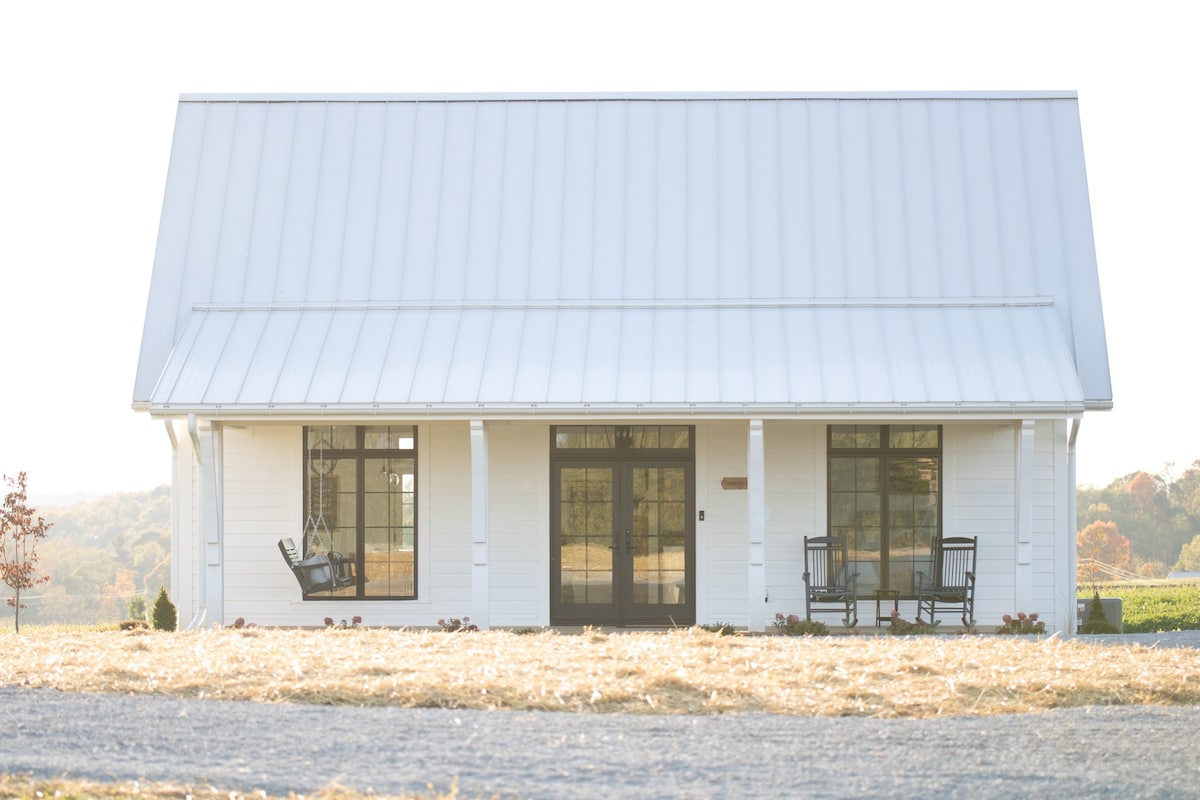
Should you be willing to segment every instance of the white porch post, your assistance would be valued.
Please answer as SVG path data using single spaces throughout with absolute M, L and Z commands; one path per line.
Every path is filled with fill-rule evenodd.
M 168 418 L 163 422 L 171 445 L 171 532 L 169 593 L 180 612 L 180 624 L 185 626 L 184 616 L 190 621 L 198 611 L 198 601 L 193 591 L 194 555 L 196 551 L 191 509 L 192 497 L 191 481 L 193 458 L 190 448 L 182 444 L 174 422 Z M 147 598 L 148 608 L 154 598 Z
M 488 509 L 489 475 L 487 433 L 483 420 L 475 419 L 470 421 L 471 487 L 472 520 L 471 527 L 472 555 L 472 622 L 484 631 L 490 627 L 490 600 L 488 534 Z
M 763 431 L 763 420 L 753 418 L 749 423 L 748 448 L 748 511 L 749 557 L 747 629 L 751 631 L 763 631 L 766 625 L 765 610 L 765 461 Z
M 196 614 L 189 625 L 190 629 L 203 625 L 208 616 L 218 623 L 223 623 L 223 515 L 221 482 L 223 475 L 222 457 L 223 453 L 221 424 L 208 420 L 197 421 L 194 415 L 189 415 L 189 429 L 198 463 L 197 495 L 199 500 L 197 511 L 199 538 L 200 573 L 198 577 L 199 601 Z
M 1015 611 L 1032 612 L 1033 604 L 1033 490 L 1035 420 L 1021 420 L 1016 427 L 1015 448 L 1015 503 L 1014 516 L 1016 524 L 1015 571 L 1014 599 L 1016 606 Z
M 1067 458 L 1067 523 L 1065 548 L 1066 558 L 1066 566 L 1065 585 L 1056 596 L 1061 598 L 1056 609 L 1058 623 L 1056 627 L 1061 636 L 1074 636 L 1076 632 L 1077 584 L 1077 487 L 1077 457 L 1076 452 L 1077 440 L 1081 419 L 1076 418 L 1071 421 L 1068 441 Z

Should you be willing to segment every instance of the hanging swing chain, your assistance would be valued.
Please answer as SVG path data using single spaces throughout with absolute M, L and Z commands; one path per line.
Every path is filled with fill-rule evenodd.
M 324 453 L 325 449 L 325 440 L 323 436 L 319 438 L 319 461 L 320 467 L 316 470 L 318 478 L 318 495 L 317 514 L 314 519 L 312 499 L 311 482 L 309 486 L 308 516 L 306 520 L 303 534 L 304 542 L 323 546 L 326 552 L 330 551 L 332 543 L 332 536 L 324 516 L 324 473 L 326 466 Z M 313 471 L 312 452 L 311 444 L 308 449 L 308 468 L 310 479 Z

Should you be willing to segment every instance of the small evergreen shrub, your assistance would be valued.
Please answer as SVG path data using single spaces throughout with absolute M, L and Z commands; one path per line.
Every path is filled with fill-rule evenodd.
M 736 634 L 736 629 L 732 624 L 718 621 L 718 622 L 703 624 L 696 626 L 703 630 L 722 636 L 728 636 Z
M 135 595 L 129 601 L 127 607 L 127 615 L 129 620 L 133 620 L 146 621 L 147 615 L 146 601 L 144 596 L 140 595 Z
M 175 631 L 177 627 L 177 611 L 175 606 L 168 596 L 165 587 L 161 587 L 152 608 L 152 625 L 155 630 Z
M 782 634 L 790 636 L 824 636 L 829 635 L 829 630 L 826 624 L 820 621 L 803 619 L 794 614 L 785 615 L 781 613 L 776 613 L 773 627 Z
M 1179 630 L 1200 630 L 1200 580 L 1189 579 L 1148 584 L 1111 582 L 1102 585 L 1104 596 L 1122 599 L 1122 625 L 1124 633 L 1155 632 Z M 1079 595 L 1081 600 L 1090 602 L 1092 595 L 1085 591 Z
M 1088 613 L 1080 632 L 1084 634 L 1100 634 L 1117 633 L 1118 629 L 1108 621 L 1103 612 L 1103 608 L 1098 590 L 1096 590 L 1089 606 Z
M 1045 633 L 1045 622 L 1039 620 L 1037 612 L 1028 615 L 1020 611 L 1015 618 L 1007 614 L 1003 616 L 1003 624 L 996 629 L 996 634 L 1007 635 L 1039 635 Z

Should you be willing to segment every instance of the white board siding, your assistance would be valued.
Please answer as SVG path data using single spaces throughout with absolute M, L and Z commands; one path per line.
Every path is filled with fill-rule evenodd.
M 549 624 L 549 537 L 550 519 L 549 424 L 490 422 L 486 424 L 489 458 L 489 579 L 492 626 L 532 626 Z
M 223 517 L 224 609 L 208 608 L 209 621 L 229 623 L 240 617 L 258 624 L 308 626 L 320 626 L 324 614 L 304 607 L 292 608 L 291 600 L 299 601 L 299 587 L 280 556 L 276 541 L 288 536 L 300 544 L 304 521 L 302 435 L 300 426 L 226 428 L 223 433 Z
M 298 541 L 304 524 L 302 427 L 270 425 L 226 429 L 224 460 L 224 609 L 209 609 L 208 621 L 228 624 L 239 617 L 261 625 L 320 626 L 325 616 L 340 620 L 362 615 L 365 624 L 385 626 L 434 626 L 439 617 L 469 615 L 471 576 L 468 426 L 462 422 L 418 425 L 418 599 L 410 601 L 302 601 L 296 581 L 281 559 L 276 542 L 287 535 Z
M 766 488 L 766 574 L 767 622 L 773 621 L 775 613 L 804 615 L 804 569 L 803 538 L 826 535 L 825 518 L 817 519 L 819 499 L 825 491 L 823 476 L 819 485 L 816 467 L 817 459 L 824 459 L 826 443 L 824 423 L 768 422 L 764 425 Z
M 424 477 L 426 504 L 418 505 L 417 520 L 419 533 L 418 551 L 425 550 L 428 557 L 419 564 L 423 572 L 417 577 L 420 599 L 427 600 L 440 611 L 432 616 L 413 620 L 405 624 L 434 625 L 437 618 L 447 616 L 461 617 L 470 615 L 472 588 L 470 444 L 468 422 L 422 425 L 418 435 L 418 462 L 427 464 L 426 474 L 418 476 L 419 485 Z
M 1037 612 L 1052 630 L 1058 623 L 1055 613 L 1057 596 L 1069 590 L 1062 584 L 1067 555 L 1059 542 L 1065 540 L 1066 512 L 1066 422 L 1061 420 L 1044 420 L 1036 422 L 1032 489 L 1033 512 L 1032 607 L 1017 607 L 1016 588 L 1017 555 L 1016 504 L 1016 430 L 1021 423 L 946 424 L 943 469 L 947 484 L 944 496 L 944 535 L 976 535 L 980 538 L 977 571 L 976 617 L 983 630 L 999 624 L 1004 614 Z
M 748 532 L 748 491 L 723 489 L 720 481 L 726 477 L 746 477 L 748 469 L 748 424 L 742 422 L 712 423 L 697 426 L 697 461 L 705 461 L 704 482 L 696 487 L 697 509 L 706 511 L 705 523 L 696 523 L 703 528 L 703 536 L 697 536 L 697 547 L 703 547 L 703 554 L 697 553 L 697 562 L 705 570 L 696 576 L 698 598 L 697 609 L 705 608 L 707 621 L 720 621 L 744 626 L 748 618 L 749 544 Z
M 301 425 L 228 426 L 224 431 L 224 608 L 208 610 L 207 622 L 230 622 L 239 616 L 262 625 L 317 626 L 327 616 L 345 620 L 358 613 L 368 625 L 431 626 L 441 617 L 469 614 L 471 583 L 469 426 L 466 422 L 441 422 L 418 426 L 418 599 L 414 601 L 301 601 L 297 585 L 279 555 L 275 541 L 286 535 L 298 539 L 303 525 Z M 1042 420 L 1035 424 L 1033 479 L 1033 603 L 1027 608 L 1016 606 L 1016 432 L 1020 422 L 945 423 L 943 509 L 945 534 L 980 536 L 977 618 L 982 628 L 998 625 L 1003 613 L 1036 612 L 1052 627 L 1071 585 L 1063 575 L 1069 547 L 1066 454 L 1067 420 Z M 549 621 L 549 422 L 489 422 L 489 576 L 492 625 L 500 626 L 546 625 Z M 768 621 L 777 613 L 803 613 L 802 538 L 827 532 L 825 422 L 768 421 L 764 428 L 766 487 L 765 574 Z M 697 424 L 697 510 L 705 511 L 705 522 L 697 522 L 697 621 L 745 624 L 749 611 L 748 492 L 722 488 L 722 478 L 746 476 L 748 429 L 744 420 Z M 177 515 L 191 526 L 172 585 L 190 585 L 191 598 L 180 597 L 181 625 L 192 619 L 196 598 L 196 467 L 189 440 L 180 440 L 179 465 L 188 474 Z M 873 621 L 865 600 L 859 619 Z M 901 613 L 911 619 L 912 603 L 902 603 Z

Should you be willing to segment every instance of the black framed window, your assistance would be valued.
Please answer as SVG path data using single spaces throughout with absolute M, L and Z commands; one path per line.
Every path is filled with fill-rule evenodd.
M 415 425 L 325 425 L 305 427 L 304 554 L 328 553 L 342 570 L 342 585 L 327 592 L 308 594 L 305 599 L 415 599 L 417 595 L 416 551 L 417 547 L 416 478 L 417 441 Z
M 590 450 L 599 451 L 643 451 L 658 450 L 672 452 L 691 452 L 694 447 L 692 426 L 684 425 L 561 425 L 552 427 L 552 454 L 562 455 L 564 451 Z
M 932 544 L 941 531 L 941 501 L 942 430 L 940 425 L 831 425 L 828 429 L 828 522 L 830 535 L 845 537 L 859 574 L 858 585 L 862 592 L 881 588 L 897 590 L 905 597 L 914 595 L 916 571 L 929 571 Z

